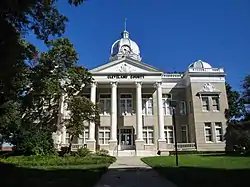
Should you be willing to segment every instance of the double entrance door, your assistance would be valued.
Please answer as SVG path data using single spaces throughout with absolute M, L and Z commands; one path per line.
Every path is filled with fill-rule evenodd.
M 134 132 L 133 128 L 127 128 L 125 129 L 118 129 L 117 137 L 118 141 L 118 150 L 130 150 L 134 149 Z

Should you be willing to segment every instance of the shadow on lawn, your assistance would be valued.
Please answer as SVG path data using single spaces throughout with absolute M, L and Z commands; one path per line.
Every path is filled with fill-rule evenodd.
M 230 170 L 210 168 L 190 167 L 157 167 L 153 169 L 155 169 L 160 173 L 179 187 L 214 187 L 249 187 L 250 185 L 250 179 L 249 181 L 250 173 L 250 168 L 248 169 L 230 169 Z
M 27 186 L 44 187 L 58 187 L 56 186 L 65 187 L 76 187 L 80 186 L 89 187 L 93 186 L 100 178 L 102 174 L 108 169 L 105 167 L 90 169 L 52 169 L 48 170 L 28 168 L 18 167 L 14 166 L 16 165 L 0 163 L 0 186 L 7 187 Z

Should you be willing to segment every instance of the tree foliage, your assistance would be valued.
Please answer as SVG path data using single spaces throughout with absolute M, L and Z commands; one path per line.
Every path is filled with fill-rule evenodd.
M 15 0 L 2 0 L 0 8 L 0 24 L 1 28 L 0 35 L 0 61 L 2 67 L 0 71 L 0 132 L 2 141 L 10 141 L 16 146 L 16 150 L 30 154 L 46 154 L 53 151 L 52 132 L 58 128 L 58 117 L 61 95 L 65 93 L 70 96 L 80 94 L 84 86 L 87 86 L 92 80 L 91 76 L 86 68 L 82 67 L 76 65 L 78 60 L 77 54 L 69 40 L 61 38 L 54 40 L 50 39 L 60 37 L 65 31 L 65 24 L 69 19 L 60 13 L 56 6 L 56 0 L 25 0 L 21 1 Z M 48 51 L 40 54 L 36 47 L 25 40 L 25 36 L 33 32 L 38 39 L 43 40 L 48 47 Z M 69 4 L 77 6 L 83 2 L 83 0 L 68 0 Z M 92 105 L 88 104 L 85 109 Z

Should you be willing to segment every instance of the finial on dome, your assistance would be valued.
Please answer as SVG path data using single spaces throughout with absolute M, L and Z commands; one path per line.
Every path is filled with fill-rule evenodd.
M 127 18 L 125 18 L 124 25 L 124 31 L 126 31 L 127 23 Z
M 124 25 L 124 30 L 121 35 L 122 35 L 122 38 L 129 38 L 129 32 L 127 30 L 127 18 L 125 18 Z

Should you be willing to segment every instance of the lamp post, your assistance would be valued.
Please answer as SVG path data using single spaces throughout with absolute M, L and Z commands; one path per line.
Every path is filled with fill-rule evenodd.
M 170 106 L 172 109 L 172 113 L 173 111 L 172 116 L 172 120 L 174 128 L 174 136 L 175 150 L 176 166 L 179 166 L 178 154 L 177 141 L 177 134 L 176 130 L 177 132 L 176 128 L 177 130 L 176 125 L 176 111 L 177 101 L 173 100 L 171 100 L 170 102 Z

